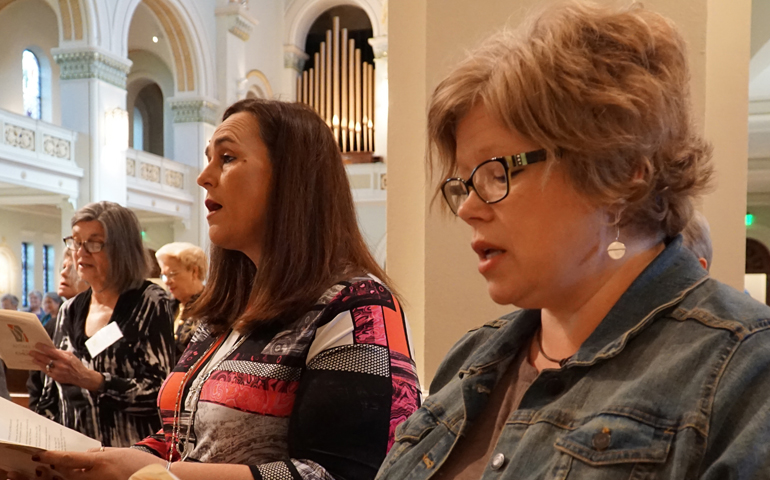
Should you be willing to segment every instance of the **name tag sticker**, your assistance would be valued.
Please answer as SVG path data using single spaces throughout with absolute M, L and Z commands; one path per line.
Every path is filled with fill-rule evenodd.
M 84 342 L 92 358 L 95 357 L 122 338 L 123 338 L 123 334 L 116 322 L 111 322 L 100 330 L 88 340 Z

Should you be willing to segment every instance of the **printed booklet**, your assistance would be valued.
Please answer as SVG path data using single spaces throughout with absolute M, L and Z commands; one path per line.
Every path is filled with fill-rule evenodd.
M 34 370 L 42 370 L 39 366 L 34 363 L 32 358 L 29 354 L 35 347 L 36 343 L 43 343 L 54 347 L 53 343 L 45 329 L 35 314 L 10 310 L 0 310 L 0 357 L 9 369 Z
M 35 470 L 40 464 L 31 460 L 33 455 L 42 451 L 49 450 L 82 452 L 101 447 L 100 442 L 50 420 L 8 400 L 0 397 L 0 470 L 20 472 L 31 478 L 36 478 Z

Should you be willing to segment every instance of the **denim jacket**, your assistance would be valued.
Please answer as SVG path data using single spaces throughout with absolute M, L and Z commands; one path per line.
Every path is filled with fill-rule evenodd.
M 634 479 L 770 479 L 770 308 L 711 278 L 677 236 L 638 277 L 576 353 L 559 369 L 542 370 L 506 423 L 481 479 L 567 479 L 571 480 Z M 465 335 L 451 350 L 439 368 L 423 406 L 396 429 L 396 441 L 378 474 L 378 480 L 420 480 L 430 478 L 442 465 L 457 442 L 483 410 L 494 387 L 519 350 L 526 347 L 540 325 L 540 310 L 521 310 L 505 316 Z

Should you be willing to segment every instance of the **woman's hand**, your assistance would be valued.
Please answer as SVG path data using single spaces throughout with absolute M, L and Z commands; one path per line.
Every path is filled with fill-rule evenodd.
M 106 448 L 102 450 L 96 449 L 83 453 L 50 451 L 41 453 L 34 459 L 42 464 L 37 470 L 38 476 L 41 480 L 49 480 L 58 478 L 84 480 L 126 480 L 137 471 L 154 463 L 165 465 L 164 461 L 148 453 L 133 448 Z M 24 477 L 15 477 L 10 473 L 9 478 L 21 479 Z
M 99 373 L 89 369 L 75 355 L 70 352 L 59 350 L 53 347 L 41 343 L 37 343 L 34 350 L 30 352 L 34 362 L 43 369 L 43 372 L 54 380 L 62 384 L 68 384 L 75 385 L 90 391 L 97 391 L 104 379 L 104 377 Z

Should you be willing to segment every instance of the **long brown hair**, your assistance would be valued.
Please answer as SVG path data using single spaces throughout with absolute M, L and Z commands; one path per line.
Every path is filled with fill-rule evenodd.
M 238 112 L 248 112 L 257 120 L 260 138 L 267 148 L 272 166 L 271 186 L 269 191 L 264 247 L 257 267 L 244 253 L 211 245 L 209 280 L 201 295 L 186 312 L 186 316 L 201 318 L 214 332 L 221 332 L 231 326 L 242 332 L 267 324 L 290 322 L 313 306 L 324 291 L 337 282 L 350 276 L 371 273 L 387 283 L 387 278 L 370 253 L 359 230 L 351 192 L 339 150 L 330 129 L 314 111 L 300 104 L 247 98 L 230 106 L 223 115 L 223 120 Z

